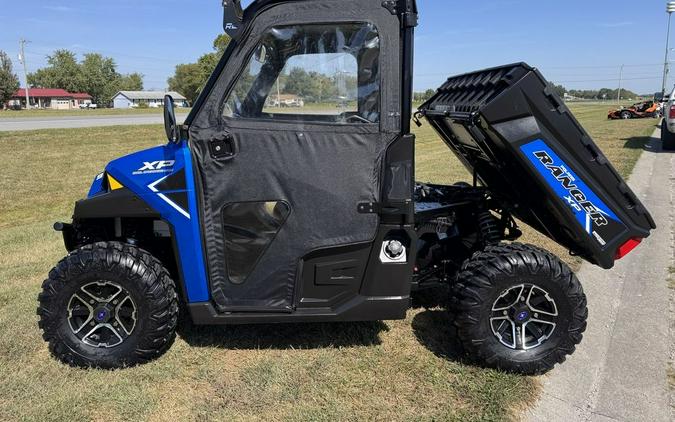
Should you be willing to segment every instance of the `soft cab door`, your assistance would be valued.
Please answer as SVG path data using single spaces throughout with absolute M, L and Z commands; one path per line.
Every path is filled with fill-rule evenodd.
M 400 133 L 400 114 L 391 111 L 401 108 L 397 89 L 388 89 L 389 84 L 399 82 L 399 20 L 377 1 L 318 0 L 309 2 L 270 2 L 261 10 L 247 9 L 244 18 L 245 27 L 228 53 L 227 63 L 191 126 L 190 137 L 201 177 L 204 229 L 212 297 L 221 312 L 294 312 L 297 304 L 296 286 L 300 277 L 303 257 L 316 251 L 358 244 L 368 246 L 376 237 L 379 221 L 377 214 L 359 212 L 358 204 L 379 202 L 383 158 L 388 146 Z M 338 282 L 347 277 L 354 291 L 358 292 L 367 257 L 346 275 L 336 274 Z

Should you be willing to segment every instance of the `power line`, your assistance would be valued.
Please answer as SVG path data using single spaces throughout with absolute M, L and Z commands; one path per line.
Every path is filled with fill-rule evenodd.
M 599 79 L 575 80 L 557 80 L 554 82 L 563 83 L 573 83 L 594 82 L 614 82 L 624 80 L 622 81 L 641 80 L 653 80 L 662 79 L 659 75 L 658 77 L 647 77 L 625 78 Z

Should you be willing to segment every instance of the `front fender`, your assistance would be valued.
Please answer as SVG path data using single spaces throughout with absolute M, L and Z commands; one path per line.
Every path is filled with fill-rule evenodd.
M 106 166 L 105 175 L 111 176 L 115 186 L 111 188 L 103 176 L 96 176 L 88 198 L 76 203 L 74 220 L 105 218 L 124 218 L 149 217 L 162 220 L 169 224 L 174 238 L 176 259 L 189 302 L 204 302 L 210 300 L 200 224 L 191 153 L 186 142 L 172 143 L 131 154 L 113 161 Z

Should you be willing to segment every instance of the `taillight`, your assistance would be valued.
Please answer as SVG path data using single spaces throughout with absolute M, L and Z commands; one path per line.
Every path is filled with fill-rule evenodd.
M 640 238 L 631 238 L 618 248 L 617 253 L 616 251 L 615 259 L 620 259 L 624 257 L 637 247 L 641 243 L 642 239 Z M 672 108 L 670 113 L 673 113 Z
M 670 109 L 669 110 L 669 119 L 675 119 L 675 105 L 671 105 Z

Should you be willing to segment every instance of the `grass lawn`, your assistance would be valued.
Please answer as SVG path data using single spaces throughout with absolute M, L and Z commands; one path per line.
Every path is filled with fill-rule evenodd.
M 86 110 L 75 109 L 67 110 L 16 110 L 0 110 L 0 120 L 4 118 L 19 118 L 42 117 L 89 116 L 126 115 L 134 115 L 159 114 L 163 113 L 163 108 L 149 108 L 143 109 L 139 108 L 133 109 L 115 109 L 109 108 L 105 109 Z M 191 108 L 177 108 L 176 112 L 181 114 L 190 112 Z
M 51 358 L 37 328 L 36 297 L 49 269 L 65 254 L 59 235 L 50 229 L 55 220 L 68 220 L 75 200 L 85 195 L 92 179 L 112 158 L 160 143 L 164 137 L 160 126 L 128 127 L 0 133 L 4 161 L 0 169 L 0 365 L 0 420 L 79 420 L 194 420 L 198 419 L 317 420 L 500 420 L 514 418 L 524 406 L 531 403 L 538 393 L 537 379 L 505 374 L 461 364 L 452 340 L 451 320 L 442 309 L 412 309 L 405 321 L 351 324 L 319 324 L 201 328 L 181 335 L 168 353 L 155 362 L 128 370 L 108 371 L 71 369 Z M 606 107 L 584 106 L 574 110 L 608 156 L 625 176 L 629 173 L 655 124 L 656 120 L 606 121 Z M 426 125 L 418 131 L 418 180 L 452 183 L 468 176 Z M 543 238 L 527 232 L 526 239 L 565 254 Z

